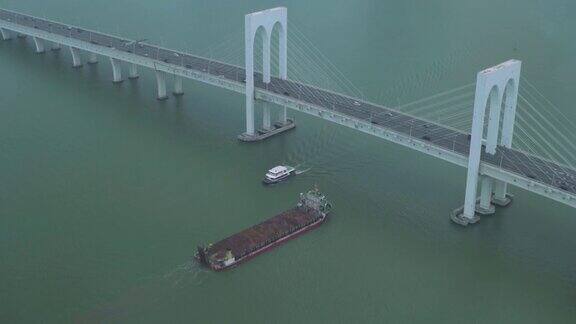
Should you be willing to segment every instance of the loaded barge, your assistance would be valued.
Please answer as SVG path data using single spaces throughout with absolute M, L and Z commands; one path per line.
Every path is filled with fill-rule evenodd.
M 331 207 L 325 196 L 316 189 L 300 194 L 300 200 L 296 206 L 263 222 L 206 247 L 198 246 L 196 256 L 198 261 L 215 271 L 221 271 L 237 265 L 253 257 L 287 241 L 322 224 L 330 211 Z

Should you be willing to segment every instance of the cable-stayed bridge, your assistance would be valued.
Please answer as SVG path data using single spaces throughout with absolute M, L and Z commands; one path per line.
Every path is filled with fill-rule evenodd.
M 174 95 L 183 94 L 182 82 L 183 78 L 199 81 L 246 95 L 246 132 L 238 137 L 245 141 L 258 141 L 293 128 L 295 123 L 287 117 L 286 108 L 302 112 L 379 137 L 398 144 L 467 168 L 468 174 L 464 207 L 453 211 L 452 220 L 463 225 L 477 222 L 480 214 L 495 213 L 495 206 L 507 206 L 511 199 L 506 186 L 513 185 L 576 208 L 576 170 L 572 167 L 512 147 L 520 80 L 521 61 L 511 60 L 478 73 L 474 100 L 471 133 L 427 120 L 357 98 L 292 80 L 288 77 L 287 50 L 288 29 L 286 8 L 276 8 L 247 15 L 245 19 L 245 67 L 238 66 L 150 44 L 143 41 L 132 40 L 19 13 L 0 9 L 0 28 L 4 40 L 28 36 L 33 38 L 37 53 L 44 53 L 49 45 L 51 50 L 59 50 L 63 45 L 70 49 L 74 67 L 82 67 L 82 53 L 88 53 L 88 63 L 98 63 L 98 56 L 107 57 L 111 63 L 114 82 L 122 82 L 122 63 L 129 64 L 128 78 L 138 78 L 138 67 L 152 68 L 156 74 L 158 100 L 167 99 L 166 75 L 174 75 Z M 279 39 L 278 62 L 278 77 L 271 76 L 271 39 L 277 30 Z M 262 37 L 262 73 L 254 71 L 254 49 L 256 37 Z M 264 102 L 263 125 L 257 130 L 254 121 L 254 100 Z M 266 103 L 272 103 L 283 107 L 278 121 L 272 124 L 270 108 Z

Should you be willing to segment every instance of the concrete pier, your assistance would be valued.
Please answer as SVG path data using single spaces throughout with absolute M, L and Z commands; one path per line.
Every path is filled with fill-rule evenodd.
M 88 64 L 94 64 L 98 63 L 98 58 L 97 54 L 93 53 L 89 53 L 88 62 L 87 60 Z
M 110 58 L 113 74 L 113 83 L 119 83 L 123 81 L 122 76 L 121 67 L 121 63 L 118 59 Z
M 162 71 L 158 70 L 156 70 L 157 90 L 157 99 L 160 100 L 164 100 L 168 99 L 166 87 L 166 73 Z
M 476 213 L 483 215 L 491 215 L 495 213 L 495 207 L 492 203 L 493 187 L 494 180 L 486 176 L 481 176 L 481 189 L 480 200 L 476 207 Z
M 36 53 L 40 54 L 45 53 L 45 49 L 44 40 L 41 39 L 37 37 L 33 37 L 34 43 L 35 43 Z
M 82 66 L 82 63 L 80 54 L 80 50 L 76 48 L 72 47 L 70 47 L 70 51 L 72 56 L 73 62 L 73 66 L 74 68 L 78 68 Z
M 271 128 L 271 117 L 270 104 L 265 102 L 263 104 L 263 129 L 266 130 L 270 130 Z
M 132 63 L 131 63 L 129 67 L 129 71 L 128 78 L 131 79 L 135 79 L 139 78 L 138 70 L 138 66 L 136 64 Z
M 57 51 L 61 50 L 61 44 L 56 42 L 52 42 L 51 49 L 53 51 Z
M 279 122 L 283 124 L 287 124 L 288 120 L 287 115 L 287 109 L 286 107 L 282 107 L 279 118 Z
M 0 28 L 0 33 L 2 37 L 3 40 L 10 40 L 11 38 L 11 32 L 9 30 L 3 29 Z
M 507 184 L 507 183 L 500 181 L 495 180 L 494 191 L 494 195 L 492 199 L 494 204 L 499 207 L 506 207 L 510 205 L 513 199 L 513 196 L 508 193 Z
M 181 76 L 175 76 L 174 83 L 174 89 L 173 94 L 176 96 L 181 96 L 184 94 L 183 87 L 183 80 Z

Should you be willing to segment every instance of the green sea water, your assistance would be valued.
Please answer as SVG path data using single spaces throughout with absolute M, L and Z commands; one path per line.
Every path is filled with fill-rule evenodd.
M 576 322 L 576 210 L 515 188 L 513 205 L 467 229 L 449 223 L 449 212 L 463 203 L 466 170 L 387 142 L 295 112 L 297 130 L 258 144 L 241 144 L 235 137 L 244 130 L 244 97 L 190 81 L 184 83 L 185 96 L 157 102 L 153 74 L 142 70 L 140 79 L 112 85 L 110 63 L 101 57 L 100 63 L 73 70 L 68 50 L 35 55 L 31 39 L 0 42 L 0 323 L 572 323 Z M 368 97 L 393 106 L 472 82 L 478 70 L 515 57 L 523 61 L 523 74 L 570 119 L 575 120 L 573 79 L 576 72 L 576 3 L 571 0 L 429 0 L 316 0 L 312 1 L 216 0 L 0 0 L 0 7 L 177 48 L 201 53 L 235 33 L 241 38 L 244 14 L 279 5 L 288 6 L 290 21 Z M 293 206 L 299 193 L 315 185 L 328 195 L 335 210 L 323 227 L 230 271 L 214 274 L 193 262 L 194 246 L 219 239 Z M 283 163 L 308 166 L 311 170 L 277 187 L 263 187 L 260 181 L 267 168 Z

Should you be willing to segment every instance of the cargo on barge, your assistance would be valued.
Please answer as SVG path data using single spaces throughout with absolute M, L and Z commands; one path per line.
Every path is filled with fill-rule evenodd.
M 198 246 L 196 256 L 197 260 L 213 270 L 218 271 L 232 267 L 291 239 L 322 224 L 330 211 L 331 207 L 325 196 L 316 189 L 300 194 L 300 200 L 296 206 L 263 222 L 206 247 Z

